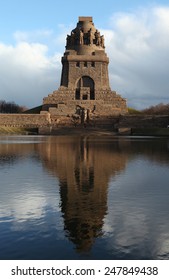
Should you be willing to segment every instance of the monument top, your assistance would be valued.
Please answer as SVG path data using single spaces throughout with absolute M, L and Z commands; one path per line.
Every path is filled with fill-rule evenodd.
M 69 55 L 71 51 L 72 52 L 76 51 L 77 56 L 78 55 L 93 55 L 94 52 L 98 51 L 102 51 L 102 55 L 104 55 L 105 56 L 103 52 L 105 48 L 104 40 L 104 36 L 100 34 L 99 30 L 96 29 L 94 25 L 92 16 L 79 16 L 79 21 L 77 22 L 77 26 L 71 31 L 70 36 L 68 33 L 66 40 L 66 51 L 68 51 L 64 54 Z
M 79 16 L 79 22 L 88 21 L 92 22 L 93 18 L 91 16 L 85 17 L 87 16 Z

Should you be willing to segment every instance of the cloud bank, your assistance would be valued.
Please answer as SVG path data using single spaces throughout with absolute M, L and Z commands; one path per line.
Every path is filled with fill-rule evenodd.
M 139 10 L 134 14 L 116 14 L 111 19 L 112 31 L 109 30 L 105 31 L 108 43 L 107 50 L 110 60 L 110 82 L 112 87 L 117 90 L 128 99 L 128 104 L 137 108 L 144 108 L 147 106 L 157 104 L 162 102 L 169 103 L 169 82 L 168 78 L 169 60 L 167 59 L 169 55 L 169 7 L 153 7 L 155 8 Z
M 106 51 L 110 59 L 109 69 L 110 81 L 111 87 L 128 100 L 128 106 L 140 109 L 163 102 L 164 103 L 169 103 L 169 81 L 168 77 L 169 61 L 169 7 L 163 7 L 157 6 L 149 8 L 140 9 L 132 13 L 116 13 L 111 17 L 108 29 L 102 29 L 101 32 L 105 35 Z M 42 99 L 59 86 L 61 73 L 61 57 L 64 51 L 67 28 L 60 26 L 60 33 L 56 38 L 52 30 L 44 30 L 32 32 L 24 32 L 16 31 L 14 37 L 16 41 L 16 45 L 6 45 L 0 41 L 0 98 L 9 101 L 14 101 L 20 105 L 25 105 L 29 107 L 37 106 L 42 103 Z M 49 39 L 55 42 L 55 50 L 59 52 L 51 51 Z M 62 43 L 62 52 L 60 52 L 60 47 Z
M 54 89 L 59 81 L 60 77 L 57 76 L 58 67 L 60 70 L 60 54 L 56 54 L 50 58 L 47 54 L 48 48 L 43 44 L 23 42 L 19 42 L 14 46 L 7 46 L 1 43 L 0 46 L 0 98 L 9 101 L 14 101 L 19 104 L 28 106 L 28 107 L 40 105 L 44 96 L 48 94 L 50 90 Z

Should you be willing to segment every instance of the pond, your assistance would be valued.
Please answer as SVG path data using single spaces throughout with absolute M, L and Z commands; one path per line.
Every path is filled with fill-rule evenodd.
M 137 259 L 169 259 L 169 139 L 165 138 L 137 137 L 81 136 L 0 136 L 0 260 L 49 259 L 81 259 L 85 260 L 94 259 L 122 260 Z

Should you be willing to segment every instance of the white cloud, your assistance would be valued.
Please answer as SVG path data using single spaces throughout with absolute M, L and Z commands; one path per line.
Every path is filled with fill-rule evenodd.
M 19 30 L 14 33 L 13 35 L 14 39 L 18 42 L 25 41 L 29 42 L 27 41 L 37 41 L 42 39 L 47 38 L 52 36 L 53 32 L 52 30 L 47 30 L 48 29 L 44 30 L 37 30 L 30 32 L 23 31 L 19 31 Z
M 55 90 L 58 85 L 60 78 L 60 71 L 61 65 L 60 60 L 61 54 L 54 54 L 52 57 L 48 56 L 48 47 L 42 44 L 34 43 L 21 42 L 14 46 L 8 46 L 0 43 L 0 83 L 1 87 L 0 92 L 0 99 L 3 99 L 7 101 L 14 101 L 19 104 L 29 106 L 37 106 L 41 104 L 44 96 L 48 95 L 50 91 Z
M 151 105 L 161 103 L 159 102 L 169 103 L 169 82 L 168 78 L 169 60 L 167 59 L 169 55 L 169 8 L 165 7 L 155 7 L 155 8 L 140 10 L 132 14 L 116 14 L 111 18 L 112 32 L 106 30 L 105 34 L 106 40 L 106 49 L 110 59 L 110 78 L 111 86 L 125 97 L 128 99 L 128 105 L 140 108 Z
M 106 51 L 110 59 L 109 71 L 111 87 L 128 100 L 128 105 L 138 108 L 142 108 L 163 102 L 169 104 L 169 81 L 168 77 L 169 61 L 169 7 L 154 6 L 156 7 L 140 9 L 132 13 L 117 13 L 112 16 L 109 29 L 102 29 L 101 33 L 105 35 Z M 75 26 L 69 26 L 59 25 L 55 27 L 58 31 L 57 37 L 52 30 L 37 30 L 30 32 L 16 31 L 14 37 L 16 41 L 16 45 L 10 45 L 0 44 L 0 99 L 11 100 L 23 105 L 34 106 L 41 104 L 43 97 L 47 96 L 50 92 L 58 88 L 60 83 L 61 69 L 61 58 L 63 54 L 65 45 L 66 37 Z

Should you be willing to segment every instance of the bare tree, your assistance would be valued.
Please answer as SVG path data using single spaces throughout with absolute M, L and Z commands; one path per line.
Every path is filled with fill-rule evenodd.
M 14 102 L 7 102 L 4 100 L 0 100 L 0 113 L 22 113 L 25 109 L 26 111 L 26 107 L 24 106 L 20 106 Z
M 169 115 L 169 103 L 167 104 L 160 103 L 154 106 L 151 106 L 141 111 L 145 114 L 156 115 Z

